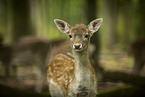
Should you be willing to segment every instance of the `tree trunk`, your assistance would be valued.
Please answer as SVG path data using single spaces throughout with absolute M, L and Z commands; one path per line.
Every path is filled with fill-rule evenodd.
M 95 32 L 91 39 L 91 43 L 95 45 L 95 50 L 91 57 L 90 56 L 91 62 L 91 63 L 95 69 L 97 77 L 98 77 L 98 80 L 101 80 L 102 76 L 102 68 L 100 66 L 98 61 L 99 61 L 100 46 L 100 38 L 98 30 L 96 33 Z M 97 12 L 96 8 L 97 4 L 96 6 L 96 0 L 87 0 L 86 4 L 87 2 L 87 15 L 88 25 L 92 20 L 96 19 L 96 13 L 97 15 L 96 11 Z
M 117 43 L 118 43 L 117 27 L 118 21 L 119 7 L 119 0 L 105 0 L 104 2 L 105 6 L 104 4 L 105 8 L 106 24 L 107 30 L 106 31 L 107 35 L 106 33 L 107 37 L 106 35 L 107 41 L 106 42 L 108 43 L 106 43 L 108 48 L 110 47 L 110 49 L 112 49 L 112 45 L 116 44 Z
M 131 35 L 131 31 L 133 30 L 130 30 L 134 28 L 131 28 L 132 24 L 133 19 L 132 21 L 132 14 L 133 16 L 132 11 L 132 1 L 130 0 L 126 0 L 122 1 L 123 3 L 124 4 L 120 6 L 124 8 L 121 9 L 123 9 L 123 13 L 124 23 L 124 27 L 123 40 L 123 44 L 124 50 L 128 50 L 128 45 L 130 45 Z
M 144 11 L 145 7 L 145 0 L 139 0 L 139 4 L 138 8 L 139 6 L 137 13 L 139 15 L 137 19 L 138 19 L 138 22 L 136 26 L 137 26 L 136 35 L 137 37 L 141 38 L 145 38 L 145 29 L 144 31 L 145 23 L 145 18 L 144 20 L 145 14 L 145 9 Z
M 12 20 L 13 24 L 12 22 L 13 28 L 13 32 L 12 30 L 13 35 L 12 38 L 13 36 L 13 41 L 15 41 L 19 38 L 23 36 L 30 35 L 34 34 L 33 33 L 33 31 L 30 18 L 30 7 L 29 0 L 12 0 L 13 17 L 13 22 Z

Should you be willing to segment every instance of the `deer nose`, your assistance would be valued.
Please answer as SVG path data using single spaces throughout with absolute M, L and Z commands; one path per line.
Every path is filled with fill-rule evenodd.
M 82 44 L 74 44 L 73 47 L 75 49 L 81 49 L 82 48 Z

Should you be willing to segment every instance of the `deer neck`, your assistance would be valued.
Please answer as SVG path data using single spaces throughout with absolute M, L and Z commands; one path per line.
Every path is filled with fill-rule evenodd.
M 88 77 L 89 77 L 88 74 L 88 73 L 90 69 L 89 65 L 90 66 L 89 56 L 88 58 L 88 52 L 86 51 L 82 51 L 84 52 L 73 52 L 75 61 L 75 80 L 79 82 L 79 81 L 83 82 L 82 81 Z
M 82 52 L 73 52 L 74 56 L 76 69 L 79 68 L 77 69 L 86 68 L 86 66 L 88 66 L 90 62 L 89 61 L 87 50 L 86 52 L 84 51 Z

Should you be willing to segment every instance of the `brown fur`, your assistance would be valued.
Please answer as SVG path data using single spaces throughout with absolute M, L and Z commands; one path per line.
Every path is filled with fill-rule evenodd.
M 70 53 L 67 53 L 72 56 L 70 57 L 65 54 L 59 54 L 55 56 L 51 62 L 48 67 L 47 75 L 48 81 L 51 78 L 53 81 L 62 86 L 63 86 L 66 92 L 66 95 L 68 95 L 68 92 L 70 91 L 68 91 L 70 87 L 70 84 L 73 82 L 75 70 L 75 64 L 73 55 Z M 92 67 L 90 63 L 90 71 L 92 72 L 90 72 L 93 76 L 94 74 L 94 80 L 96 80 L 95 71 L 93 67 Z

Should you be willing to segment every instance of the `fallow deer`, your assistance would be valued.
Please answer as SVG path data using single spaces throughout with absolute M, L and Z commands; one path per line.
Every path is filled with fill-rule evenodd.
M 38 69 L 40 72 L 41 77 L 36 86 L 35 89 L 38 92 L 42 91 L 42 89 L 46 87 L 45 82 L 46 84 L 46 74 L 47 66 L 50 61 L 55 55 L 59 53 L 70 52 L 72 51 L 68 41 L 65 40 L 67 39 L 52 40 L 44 39 L 40 37 L 32 36 L 27 36 L 19 38 L 18 41 L 17 41 L 12 44 L 7 45 L 3 43 L 3 38 L 0 34 L 0 61 L 5 70 L 5 73 L 6 77 L 7 77 L 12 74 L 10 70 L 12 66 L 16 78 L 19 83 L 20 87 L 24 87 L 22 77 L 19 71 L 19 67 L 23 67 L 24 69 L 23 73 L 27 68 L 25 67 L 28 66 L 33 66 L 31 65 L 38 67 Z M 88 49 L 89 53 L 89 56 L 93 53 L 95 49 L 93 44 L 90 44 Z
M 93 20 L 88 26 L 87 26 L 83 24 L 77 24 L 73 26 L 71 26 L 66 22 L 62 20 L 56 19 L 55 18 L 54 22 L 58 28 L 61 32 L 66 33 L 70 40 L 72 51 L 73 54 L 69 53 L 65 53 L 56 55 L 52 60 L 48 66 L 47 75 L 49 90 L 52 97 L 96 97 L 97 93 L 97 81 L 94 69 L 91 65 L 89 60 L 88 53 L 88 45 L 90 41 L 91 36 L 99 29 L 103 20 L 102 18 L 101 18 Z
M 136 40 L 131 44 L 131 48 L 132 54 L 134 58 L 134 64 L 132 72 L 135 74 L 139 74 L 138 75 L 142 72 L 141 71 L 143 68 L 145 64 L 145 39 L 143 38 L 141 38 Z
M 45 88 L 46 79 L 47 67 L 51 53 L 51 48 L 52 50 L 54 46 L 64 43 L 67 40 L 63 39 L 52 41 L 38 37 L 34 36 L 26 36 L 28 37 L 23 37 L 21 38 L 16 42 L 12 44 L 12 55 L 10 64 L 13 68 L 15 72 L 15 75 L 18 81 L 20 86 L 23 87 L 22 80 L 21 80 L 22 78 L 19 73 L 19 67 L 25 67 L 24 70 L 25 73 L 26 66 L 30 66 L 34 65 L 34 66 L 38 67 L 39 72 L 40 70 L 40 76 L 41 74 L 39 81 L 36 86 L 34 91 L 41 92 L 43 88 Z

